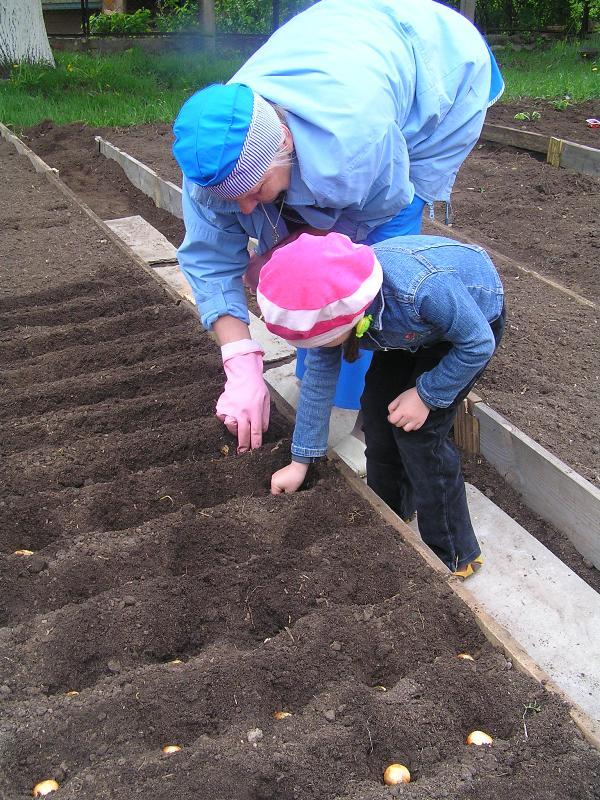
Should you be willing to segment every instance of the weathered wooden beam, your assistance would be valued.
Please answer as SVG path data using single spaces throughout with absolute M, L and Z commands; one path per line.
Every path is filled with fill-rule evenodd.
M 531 151 L 545 154 L 547 162 L 553 166 L 565 168 L 584 174 L 595 176 L 600 176 L 600 149 L 591 147 L 559 138 L 513 128 L 485 123 L 483 127 L 480 139 Z
M 549 141 L 551 137 L 536 133 L 513 128 L 506 126 L 501 126 L 488 123 L 484 123 L 480 138 L 485 140 L 532 151 L 547 154 L 548 150 Z
M 600 570 L 600 490 L 559 459 L 521 431 L 484 403 L 480 402 L 473 406 L 473 412 L 479 421 L 480 451 L 484 457 L 521 495 L 526 505 L 541 517 L 566 535 L 581 555 Z
M 600 150 L 568 141 L 563 141 L 560 162 L 560 167 L 570 169 L 577 172 L 592 176 L 600 176 Z
M 475 393 L 470 393 L 466 399 L 458 407 L 456 419 L 454 425 L 454 441 L 456 445 L 466 452 L 472 454 L 478 454 L 480 450 L 479 427 L 479 421 L 474 414 L 474 406 L 482 400 Z

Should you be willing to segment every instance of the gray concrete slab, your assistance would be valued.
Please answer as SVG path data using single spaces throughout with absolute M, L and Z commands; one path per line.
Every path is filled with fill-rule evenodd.
M 589 586 L 536 539 L 474 487 L 467 485 L 470 514 L 485 557 L 485 567 L 465 582 L 465 586 L 483 610 L 507 629 L 541 668 L 545 670 L 560 688 L 595 721 L 600 722 L 600 595 Z
M 176 261 L 177 251 L 167 238 L 142 217 L 138 215 L 128 217 L 106 220 L 106 224 L 141 258 L 150 265 Z

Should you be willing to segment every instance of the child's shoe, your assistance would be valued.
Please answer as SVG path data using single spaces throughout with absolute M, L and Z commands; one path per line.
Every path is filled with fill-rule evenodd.
M 478 557 L 461 569 L 457 570 L 452 573 L 455 576 L 459 578 L 465 579 L 470 577 L 478 571 L 484 563 L 482 555 L 479 555 Z

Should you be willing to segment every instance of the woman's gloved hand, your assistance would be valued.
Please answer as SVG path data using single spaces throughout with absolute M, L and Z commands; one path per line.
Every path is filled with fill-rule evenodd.
M 223 345 L 221 349 L 225 373 L 227 378 L 224 390 L 218 400 L 216 407 L 216 415 L 225 425 L 230 433 L 238 438 L 238 453 L 261 447 L 262 435 L 268 428 L 270 411 L 270 395 L 263 378 L 263 350 L 258 343 L 250 339 L 244 339 Z
M 275 495 L 283 493 L 292 493 L 299 489 L 305 479 L 308 469 L 308 464 L 301 463 L 292 461 L 290 464 L 273 474 L 271 480 L 271 493 Z

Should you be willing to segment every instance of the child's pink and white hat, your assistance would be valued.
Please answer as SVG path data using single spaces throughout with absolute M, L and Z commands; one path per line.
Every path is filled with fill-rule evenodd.
M 267 327 L 273 333 L 285 339 L 294 346 L 308 348 L 324 346 L 355 326 L 377 294 L 382 284 L 382 269 L 372 250 L 366 245 L 354 244 L 347 236 L 337 233 L 330 233 L 324 236 L 302 234 L 293 242 L 275 250 L 269 261 L 261 270 L 257 290 L 257 300 Z

